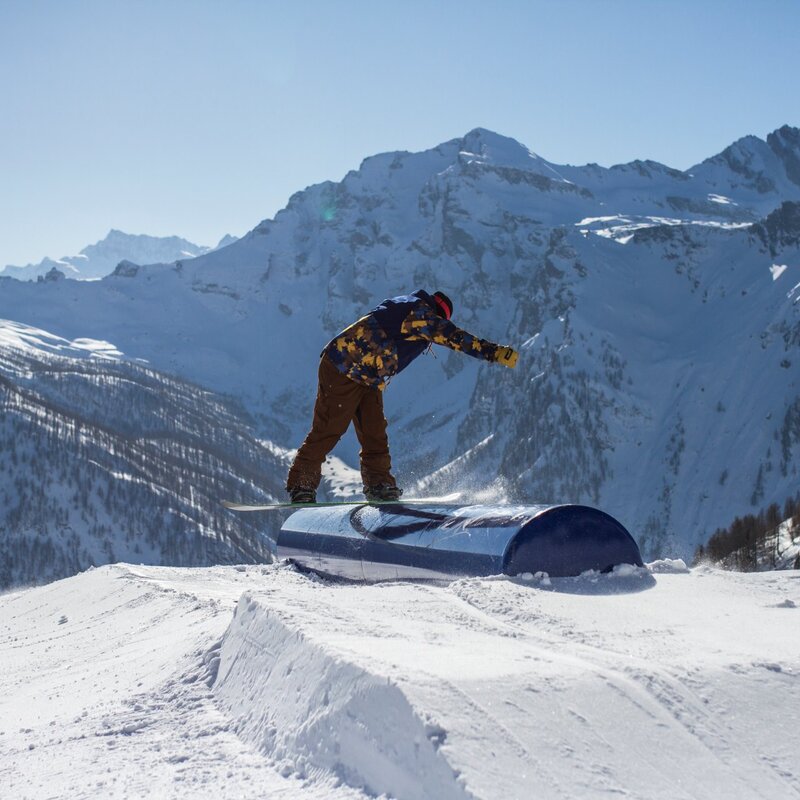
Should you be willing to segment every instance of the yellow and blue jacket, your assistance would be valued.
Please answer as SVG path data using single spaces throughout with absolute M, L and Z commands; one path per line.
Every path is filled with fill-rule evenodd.
M 401 371 L 432 344 L 438 344 L 489 361 L 494 360 L 499 345 L 469 334 L 438 314 L 436 302 L 430 294 L 422 290 L 410 294 L 388 299 L 333 338 L 323 351 L 339 371 L 355 382 L 383 389 L 389 378 Z

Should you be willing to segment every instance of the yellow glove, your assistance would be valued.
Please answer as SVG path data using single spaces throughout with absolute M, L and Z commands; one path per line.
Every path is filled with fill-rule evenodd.
M 494 357 L 495 361 L 507 367 L 512 368 L 516 366 L 518 358 L 518 352 L 513 349 L 513 348 L 505 346 L 498 346 L 497 350 Z

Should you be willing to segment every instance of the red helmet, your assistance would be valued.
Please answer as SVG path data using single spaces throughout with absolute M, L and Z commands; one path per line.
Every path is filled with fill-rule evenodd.
M 453 307 L 452 301 L 443 293 L 437 290 L 433 295 L 433 297 L 439 309 L 440 314 L 448 320 L 451 318 Z

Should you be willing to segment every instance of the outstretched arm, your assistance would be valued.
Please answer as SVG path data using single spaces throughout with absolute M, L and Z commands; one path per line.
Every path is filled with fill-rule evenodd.
M 431 309 L 419 307 L 411 312 L 402 324 L 401 333 L 410 340 L 423 340 L 442 345 L 480 359 L 499 362 L 509 367 L 516 366 L 517 354 L 512 348 L 502 346 L 484 339 L 479 338 L 459 328 L 451 322 L 441 317 Z

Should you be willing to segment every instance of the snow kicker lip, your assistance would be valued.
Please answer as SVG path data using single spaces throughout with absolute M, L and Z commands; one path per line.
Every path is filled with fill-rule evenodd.
M 282 770 L 302 776 L 318 770 L 373 797 L 388 795 L 409 800 L 469 800 L 473 797 L 441 748 L 448 732 L 434 721 L 425 719 L 397 683 L 308 639 L 304 632 L 256 595 L 242 594 L 233 619 L 219 646 L 218 669 L 212 692 L 231 719 L 237 735 L 273 759 Z
M 401 503 L 376 507 L 362 506 L 355 509 L 325 507 L 300 509 L 287 519 L 278 533 L 276 548 L 278 558 L 289 558 L 303 567 L 324 573 L 357 580 L 415 579 L 448 579 L 457 576 L 513 575 L 544 572 L 553 577 L 574 577 L 588 570 L 607 571 L 619 564 L 643 565 L 639 549 L 629 532 L 614 518 L 599 510 L 583 505 L 543 505 L 405 506 Z

